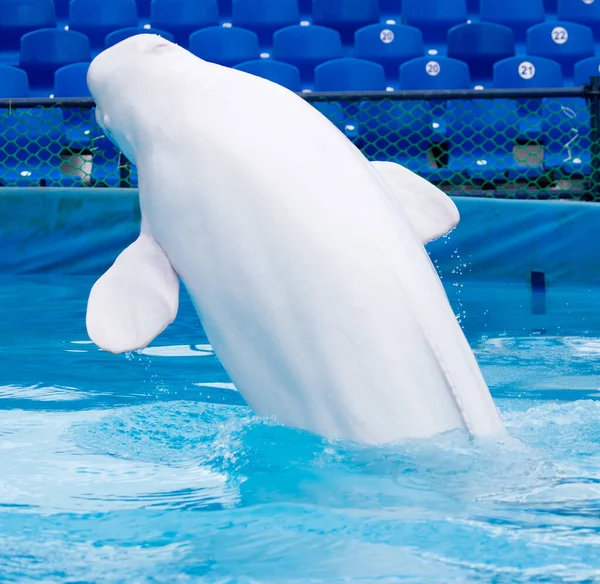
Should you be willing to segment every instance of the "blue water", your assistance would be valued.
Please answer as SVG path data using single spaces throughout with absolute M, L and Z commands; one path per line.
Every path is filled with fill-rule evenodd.
M 331 442 L 254 417 L 232 386 L 215 357 L 185 296 L 177 321 L 146 351 L 114 357 L 88 343 L 83 320 L 91 279 L 27 276 L 0 278 L 3 321 L 0 331 L 0 582 L 324 582 L 589 582 L 600 580 L 600 420 L 599 384 L 600 342 L 587 327 L 587 316 L 598 303 L 588 290 L 564 290 L 561 302 L 569 326 L 540 332 L 519 325 L 520 295 L 503 286 L 449 286 L 449 293 L 512 436 L 505 444 L 474 440 L 457 431 L 430 441 L 415 441 L 379 449 Z

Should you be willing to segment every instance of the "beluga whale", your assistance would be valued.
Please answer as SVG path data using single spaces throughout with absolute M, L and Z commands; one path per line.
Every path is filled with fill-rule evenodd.
M 205 61 L 162 37 L 140 33 L 101 52 L 90 64 L 87 82 L 96 104 L 96 122 L 138 170 L 141 223 L 139 237 L 117 257 L 112 266 L 94 283 L 89 295 L 85 324 L 90 338 L 99 348 L 116 354 L 144 348 L 177 317 L 180 281 L 188 291 L 208 339 L 235 387 L 255 414 L 330 439 L 380 445 L 461 429 L 473 435 L 502 437 L 506 432 L 497 408 L 424 245 L 450 231 L 460 222 L 458 210 L 446 193 L 394 162 L 371 162 L 334 124 L 298 95 L 266 79 Z

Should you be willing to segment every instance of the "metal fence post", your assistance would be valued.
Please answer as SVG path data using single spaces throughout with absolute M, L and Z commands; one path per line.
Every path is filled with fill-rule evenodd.
M 591 180 L 592 182 L 591 189 L 594 199 L 600 199 L 600 77 L 596 76 L 591 76 L 589 86 L 585 87 L 587 97 L 589 101 L 590 120 L 591 126 L 590 130 L 591 146 Z
M 119 188 L 127 188 L 131 186 L 131 167 L 130 162 L 125 156 L 122 152 L 119 152 L 118 162 L 119 174 Z

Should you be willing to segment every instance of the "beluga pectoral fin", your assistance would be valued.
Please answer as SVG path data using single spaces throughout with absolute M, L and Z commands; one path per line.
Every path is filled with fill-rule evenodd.
M 139 238 L 122 252 L 111 267 L 97 281 L 92 288 L 88 300 L 86 320 L 87 331 L 90 339 L 102 349 L 116 354 L 144 348 L 174 320 L 178 312 L 179 289 L 179 279 L 162 249 L 151 236 L 141 231 Z
M 374 161 L 372 164 L 398 199 L 403 208 L 424 244 L 434 240 L 446 234 L 456 227 L 460 219 L 459 213 L 452 199 L 437 187 L 408 169 L 394 162 Z

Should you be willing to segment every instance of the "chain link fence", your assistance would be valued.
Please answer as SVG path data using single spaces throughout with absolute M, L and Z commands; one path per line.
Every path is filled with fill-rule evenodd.
M 329 119 L 371 160 L 390 160 L 400 163 L 454 195 L 487 196 L 513 198 L 561 198 L 600 200 L 600 140 L 598 112 L 600 108 L 598 79 L 594 78 L 589 86 L 551 90 L 505 91 L 500 90 L 345 94 L 302 94 L 304 98 Z M 0 186 L 93 187 L 137 187 L 137 170 L 124 158 L 96 124 L 92 100 L 0 100 Z

